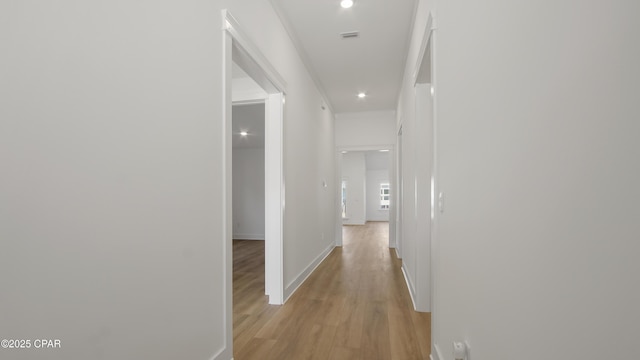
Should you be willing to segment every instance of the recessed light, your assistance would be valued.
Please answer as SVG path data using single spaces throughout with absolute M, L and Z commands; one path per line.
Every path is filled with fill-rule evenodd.
M 362 92 L 358 93 L 358 98 L 362 98 L 361 99 L 366 97 L 366 93 Z
M 344 8 L 351 8 L 353 6 L 354 2 L 353 0 L 342 0 L 340 3 L 341 7 Z
M 248 134 L 248 132 L 246 131 L 241 131 L 240 134 L 241 136 L 246 137 Z
M 379 152 L 389 152 L 389 150 L 387 149 L 383 149 L 379 150 Z

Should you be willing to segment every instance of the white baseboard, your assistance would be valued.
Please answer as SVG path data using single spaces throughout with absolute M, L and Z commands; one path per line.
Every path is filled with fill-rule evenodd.
M 366 221 L 362 219 L 358 219 L 350 220 L 346 219 L 348 220 L 343 220 L 343 225 L 365 225 L 366 223 Z
M 223 348 L 210 358 L 210 360 L 233 360 L 233 355 L 228 353 L 231 351 L 228 351 L 227 347 L 223 347 Z
M 332 243 L 313 261 L 291 282 L 286 286 L 284 293 L 284 298 L 286 302 L 313 272 L 331 252 L 335 247 L 335 243 Z
M 233 239 L 236 240 L 260 240 L 264 241 L 265 239 L 265 235 L 263 234 L 233 234 Z
M 433 345 L 433 350 L 431 355 L 431 359 L 434 360 L 444 360 L 444 357 L 443 357 L 438 345 L 436 344 Z
M 405 263 L 403 263 L 401 270 L 402 270 L 403 276 L 407 285 L 410 294 L 410 298 L 411 298 L 414 310 L 418 309 L 417 308 L 416 306 L 415 295 L 416 292 L 412 282 L 410 281 L 410 277 L 407 276 L 407 273 L 405 267 Z

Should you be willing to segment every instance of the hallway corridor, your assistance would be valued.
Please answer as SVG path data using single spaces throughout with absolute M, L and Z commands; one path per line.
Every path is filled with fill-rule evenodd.
M 343 247 L 334 249 L 284 306 L 269 306 L 264 291 L 264 241 L 234 241 L 234 360 L 259 360 L 345 359 L 349 360 L 428 359 L 430 351 L 430 314 L 414 312 L 401 269 L 401 261 L 397 259 L 393 250 L 388 248 L 388 222 L 370 222 L 363 226 L 343 226 Z

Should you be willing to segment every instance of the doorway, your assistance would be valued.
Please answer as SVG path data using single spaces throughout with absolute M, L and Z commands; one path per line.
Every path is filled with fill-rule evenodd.
M 226 312 L 231 320 L 233 308 L 232 266 L 233 262 L 232 243 L 234 226 L 233 213 L 233 125 L 233 105 L 244 105 L 264 103 L 264 182 L 265 204 L 264 217 L 265 263 L 265 292 L 269 299 L 269 303 L 277 305 L 284 303 L 283 258 L 284 188 L 283 149 L 283 126 L 285 83 L 277 72 L 245 34 L 238 23 L 228 11 L 222 10 L 224 28 L 223 39 L 224 109 L 223 113 L 224 129 L 224 197 L 223 202 L 225 218 L 223 232 L 225 240 L 225 270 Z M 247 75 L 248 80 L 234 82 L 234 69 Z M 232 321 L 226 321 L 230 333 L 232 333 Z M 256 86 L 245 87 L 251 83 Z
M 336 246 L 342 246 L 342 238 L 343 226 L 364 225 L 369 221 L 376 222 L 388 222 L 388 247 L 394 247 L 391 242 L 395 233 L 394 227 L 395 219 L 393 215 L 395 208 L 395 180 L 393 179 L 394 149 L 393 145 L 372 147 L 342 147 L 338 149 L 337 165 L 338 181 L 342 185 L 338 190 L 338 223 L 339 228 Z
M 265 241 L 265 138 L 264 134 L 265 124 L 265 106 L 264 102 L 249 104 L 234 104 L 232 110 L 232 158 L 233 208 L 232 212 L 233 222 L 233 241 Z M 246 80 L 243 78 L 235 77 L 238 72 L 234 71 L 234 96 L 236 91 L 237 80 Z
M 402 165 L 407 165 L 399 175 L 406 178 L 402 180 L 405 184 L 413 182 L 413 194 L 403 194 L 413 197 L 413 201 L 405 197 L 404 215 L 411 213 L 416 220 L 413 229 L 409 229 L 407 225 L 403 226 L 403 235 L 413 235 L 414 249 L 411 261 L 413 269 L 407 269 L 413 279 L 413 288 L 410 287 L 416 310 L 426 312 L 432 312 L 433 284 L 432 264 L 436 260 L 433 249 L 437 234 L 436 227 L 438 216 L 436 208 L 442 209 L 441 205 L 436 207 L 437 179 L 437 149 L 435 100 L 434 57 L 434 33 L 432 27 L 432 18 L 429 14 L 420 52 L 414 73 L 415 107 L 415 115 L 410 140 L 413 146 L 412 151 L 417 161 L 412 164 L 401 161 Z M 411 167 L 409 173 L 406 168 Z M 403 156 L 408 153 L 404 150 Z
M 404 222 L 403 221 L 403 201 L 404 195 L 403 188 L 403 163 L 402 165 L 403 157 L 402 125 L 400 127 L 397 136 L 396 167 L 395 166 L 396 173 L 394 177 L 396 181 L 397 197 L 394 215 L 396 216 L 396 255 L 400 260 L 402 257 L 402 248 L 403 236 L 402 231 Z

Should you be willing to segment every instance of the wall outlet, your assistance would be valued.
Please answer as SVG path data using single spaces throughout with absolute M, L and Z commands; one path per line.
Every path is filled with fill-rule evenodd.
M 457 360 L 470 360 L 470 347 L 467 341 L 463 341 L 465 342 L 454 342 L 453 345 L 453 351 L 454 359 Z

